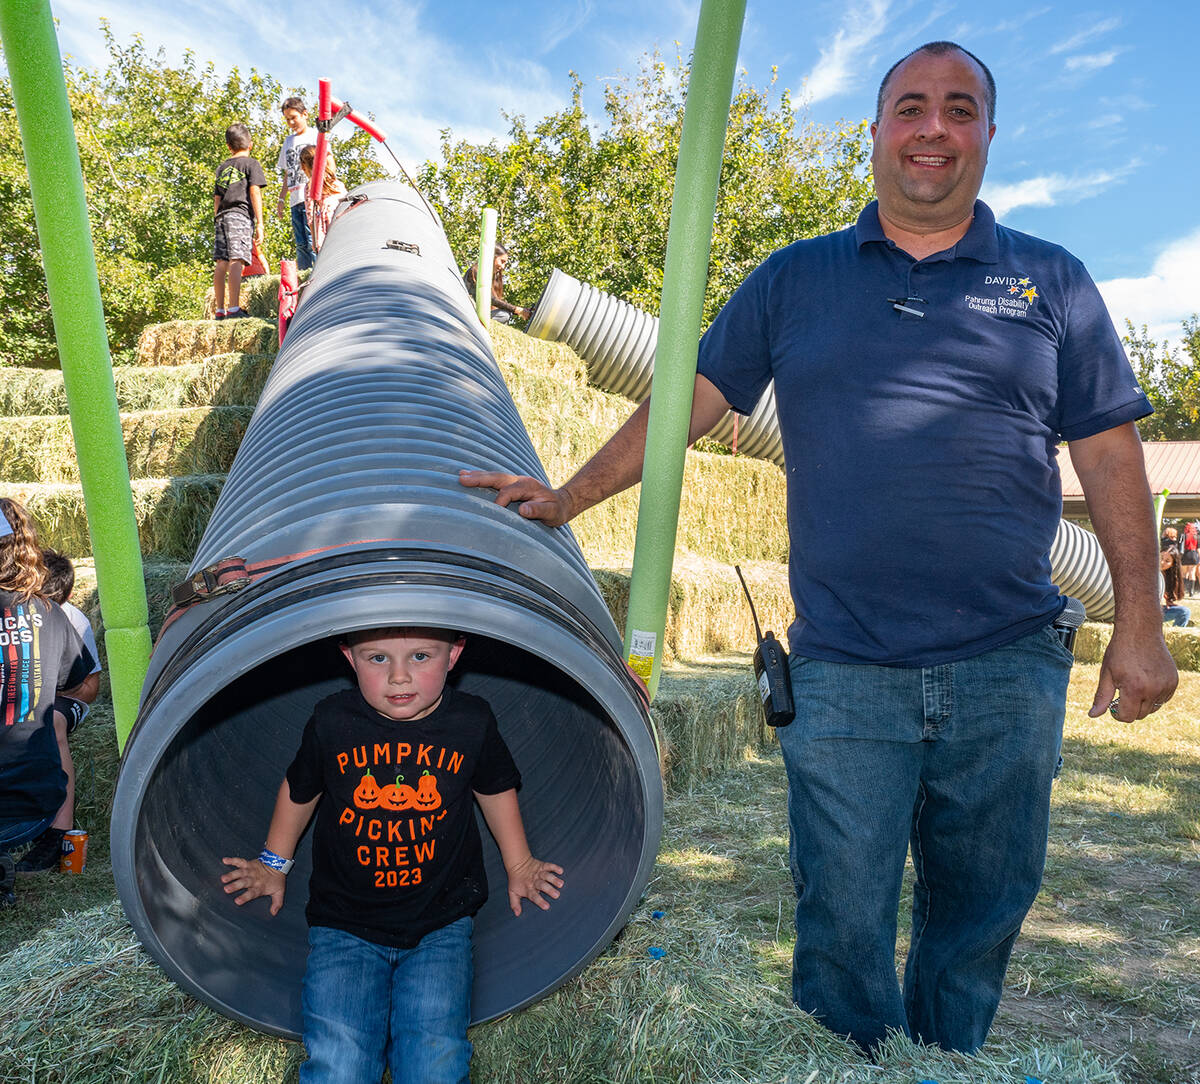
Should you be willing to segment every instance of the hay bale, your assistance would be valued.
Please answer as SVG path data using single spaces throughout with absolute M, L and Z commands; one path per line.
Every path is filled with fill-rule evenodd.
M 676 553 L 668 599 L 664 660 L 690 659 L 752 649 L 756 639 L 751 614 L 732 566 L 693 554 Z M 781 638 L 794 617 L 786 567 L 769 562 L 753 562 L 742 566 L 764 629 L 774 630 Z M 625 629 L 630 581 L 630 569 L 609 567 L 594 569 L 592 574 L 618 628 Z
M 262 354 L 277 351 L 276 326 L 260 319 L 244 318 L 218 322 L 201 320 L 168 322 L 147 327 L 140 336 L 136 354 L 139 365 L 172 365 L 201 361 L 205 358 L 228 353 Z
M 227 353 L 204 359 L 200 362 L 171 366 L 115 366 L 112 372 L 120 411 L 159 410 L 193 406 L 254 405 L 273 364 L 274 354 Z M 0 416 L 51 415 L 67 413 L 67 403 L 61 370 L 0 369 Z
M 131 478 L 146 478 L 221 473 L 227 471 L 241 441 L 253 410 L 245 405 L 136 412 L 121 416 L 124 445 Z M 78 463 L 69 418 L 60 415 L 45 417 L 29 417 L 0 420 L 0 460 L 8 481 L 70 483 L 79 481 Z
M 559 484 L 571 477 L 632 413 L 635 407 L 625 399 L 588 386 L 585 364 L 562 344 L 543 343 L 499 324 L 491 329 L 498 362 L 529 435 L 552 481 Z M 786 488 L 783 474 L 774 464 L 755 459 L 691 451 L 687 455 L 676 547 L 724 562 L 787 560 L 788 540 L 786 525 Z M 583 513 L 570 525 L 590 563 L 602 564 L 609 555 L 632 556 L 640 487 L 635 487 Z
M 720 657 L 664 667 L 650 712 L 661 737 L 664 779 L 671 790 L 687 790 L 700 781 L 728 769 L 743 760 L 747 753 L 761 749 L 776 739 L 763 720 L 750 655 Z
M 254 317 L 274 322 L 278 319 L 278 291 L 280 278 L 278 274 L 269 274 L 242 280 L 239 296 L 239 305 Z M 205 295 L 202 317 L 206 320 L 212 320 L 215 314 L 215 291 L 210 286 Z M 303 284 L 312 274 L 311 269 L 298 273 L 298 281 Z
M 0 416 L 9 417 L 29 415 L 66 414 L 66 399 L 60 370 L 17 367 L 0 367 Z
M 182 560 L 191 560 L 224 482 L 224 475 L 196 475 L 174 479 L 135 480 L 132 484 L 134 508 L 142 553 Z M 92 554 L 81 488 L 71 484 L 22 483 L 9 487 L 9 495 L 25 504 L 33 516 L 42 542 L 72 555 L 82 556 Z
M 171 588 L 186 577 L 189 561 L 151 558 L 143 561 L 143 571 L 146 587 L 149 615 L 149 625 L 152 637 L 156 637 L 166 614 L 172 606 Z M 103 665 L 105 665 L 104 624 L 97 585 L 94 560 L 89 557 L 73 558 L 77 580 L 70 601 L 87 615 L 95 631 Z

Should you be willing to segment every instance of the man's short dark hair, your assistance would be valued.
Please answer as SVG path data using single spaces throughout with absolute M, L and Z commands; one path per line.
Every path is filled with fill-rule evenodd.
M 55 550 L 47 548 L 43 550 L 43 560 L 47 569 L 47 575 L 42 587 L 42 593 L 52 601 L 61 604 L 69 600 L 74 587 L 75 575 L 73 564 L 69 558 Z
M 978 57 L 955 42 L 945 41 L 936 41 L 922 45 L 904 56 L 889 68 L 879 86 L 875 119 L 876 123 L 881 119 L 883 104 L 889 80 L 898 67 L 913 56 L 920 53 L 928 53 L 935 56 L 945 55 L 953 51 L 958 51 L 974 61 L 980 68 L 984 76 L 987 117 L 989 125 L 994 124 L 996 103 L 996 86 L 992 74 L 988 68 Z
M 290 96 L 284 100 L 280 108 L 282 113 L 290 110 L 295 110 L 306 115 L 308 111 L 302 98 L 298 96 Z
M 249 149 L 253 143 L 248 127 L 241 123 L 234 123 L 227 128 L 225 135 L 226 143 L 230 150 L 236 151 Z

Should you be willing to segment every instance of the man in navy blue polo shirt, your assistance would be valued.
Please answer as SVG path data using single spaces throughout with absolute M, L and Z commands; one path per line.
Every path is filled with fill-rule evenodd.
M 1120 696 L 1117 718 L 1130 722 L 1155 710 L 1172 695 L 1178 675 L 1161 636 L 1154 520 L 1135 420 L 1151 413 L 1096 289 L 1080 262 L 1057 246 L 1000 226 L 978 195 L 994 130 L 995 84 L 983 63 L 953 43 L 937 42 L 906 56 L 885 75 L 878 97 L 872 163 L 877 196 L 851 229 L 796 243 L 772 255 L 749 276 L 712 324 L 701 343 L 690 437 L 707 432 L 729 407 L 747 414 L 773 380 L 787 465 L 790 585 L 798 616 L 788 632 L 797 720 L 778 732 L 788 773 L 791 864 L 797 895 L 793 991 L 797 1005 L 869 1049 L 894 1028 L 924 1042 L 970 1052 L 983 1043 L 998 1003 L 1011 947 L 1040 884 L 1046 851 L 1051 783 L 1060 745 L 1071 657 L 1050 627 L 1065 603 L 1050 579 L 1049 552 L 1061 510 L 1056 445 L 1066 439 L 1113 577 L 1117 616 L 1090 714 L 1098 717 Z M 501 474 L 465 472 L 463 484 L 497 487 L 497 501 L 555 526 L 640 478 L 648 411 L 645 405 L 562 490 Z M 910 847 L 916 872 L 910 949 L 901 989 L 894 968 L 897 909 L 905 856 Z M 882 549 L 847 520 L 846 491 L 870 501 L 889 541 Z

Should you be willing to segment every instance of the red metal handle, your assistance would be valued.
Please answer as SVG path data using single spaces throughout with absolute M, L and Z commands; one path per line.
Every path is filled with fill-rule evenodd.
M 366 132 L 379 142 L 386 142 L 386 135 L 369 120 L 352 110 L 347 114 L 346 118 Z M 330 101 L 334 112 L 340 111 L 344 104 L 335 98 Z
M 327 154 L 328 134 L 319 128 L 309 189 L 308 198 L 319 203 L 323 190 L 323 179 Z M 333 113 L 329 79 L 319 79 L 319 97 L 318 118 L 321 122 L 329 120 Z

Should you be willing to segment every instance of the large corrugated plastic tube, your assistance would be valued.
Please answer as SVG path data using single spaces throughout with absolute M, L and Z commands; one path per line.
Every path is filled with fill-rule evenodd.
M 238 908 L 221 888 L 222 856 L 259 854 L 278 789 L 314 703 L 351 682 L 336 640 L 349 630 L 403 624 L 465 631 L 468 645 L 450 680 L 489 701 L 523 777 L 521 808 L 534 853 L 565 867 L 566 888 L 547 913 L 528 905 L 519 919 L 511 916 L 499 853 L 482 826 L 491 897 L 476 919 L 475 1022 L 524 1007 L 575 975 L 613 939 L 637 904 L 652 869 L 661 835 L 663 798 L 657 743 L 641 687 L 623 663 L 621 640 L 570 530 L 531 523 L 456 481 L 462 467 L 545 476 L 465 292 L 444 233 L 411 189 L 379 181 L 357 189 L 333 225 L 195 556 L 192 573 L 233 554 L 253 562 L 308 552 L 241 590 L 192 606 L 165 628 L 152 656 L 138 719 L 121 764 L 112 817 L 112 866 L 125 911 L 147 950 L 179 985 L 232 1018 L 268 1032 L 295 1036 L 300 1026 L 300 983 L 306 956 L 305 898 L 311 866 L 309 836 L 301 842 L 284 910 L 272 919 L 264 899 Z
M 555 268 L 536 306 L 527 330 L 531 336 L 566 343 L 587 363 L 590 381 L 602 390 L 640 402 L 650 394 L 659 321 L 654 317 Z M 770 384 L 749 416 L 738 418 L 730 411 L 709 434 L 714 439 L 731 447 L 736 442 L 738 453 L 775 462 L 782 469 L 785 465 L 773 388 Z
M 529 335 L 567 344 L 587 363 L 590 381 L 602 390 L 641 402 L 650 392 L 658 330 L 658 319 L 621 300 L 576 279 L 556 267 L 542 293 L 528 327 Z M 1064 520 L 1060 524 L 1051 552 L 1052 579 L 1062 591 L 1083 601 L 1090 620 L 1111 620 L 1115 610 L 1110 575 L 1097 539 L 1091 533 Z M 786 469 L 772 383 L 766 390 L 750 415 L 740 420 L 735 447 L 741 454 L 773 461 L 782 469 Z M 709 434 L 717 441 L 733 446 L 735 429 L 731 412 Z

